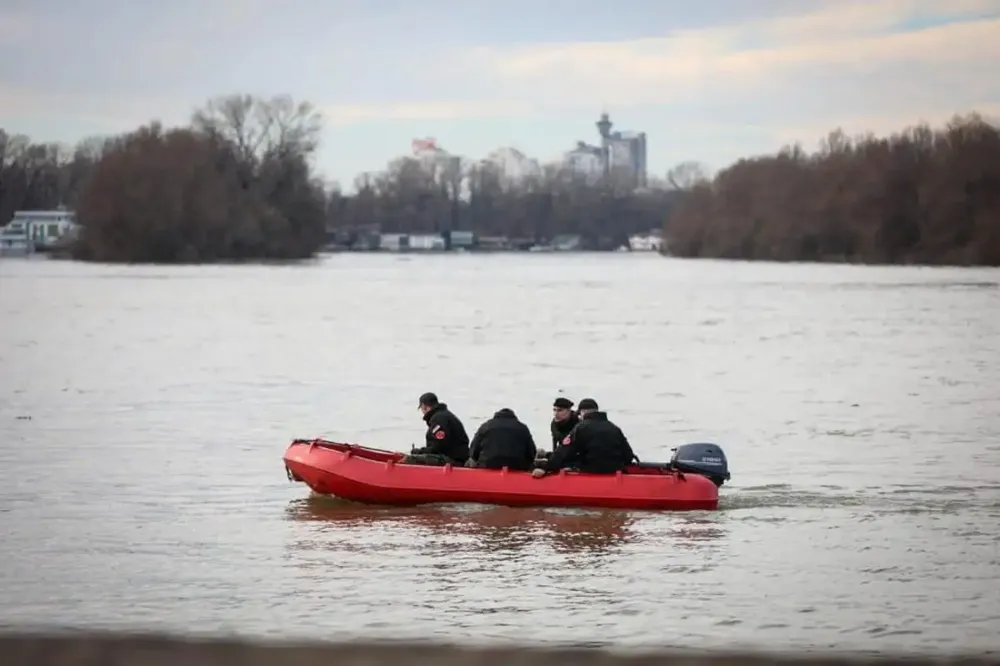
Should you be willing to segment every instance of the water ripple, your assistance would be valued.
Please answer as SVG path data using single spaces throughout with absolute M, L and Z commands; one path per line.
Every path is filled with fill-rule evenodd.
M 138 267 L 0 260 L 0 621 L 4 624 L 137 628 L 275 636 L 433 638 L 459 642 L 524 641 L 625 646 L 750 646 L 924 651 L 998 648 L 1000 562 L 1000 442 L 995 371 L 1000 344 L 997 270 L 775 265 L 596 256 L 398 257 L 341 255 L 298 266 Z M 714 439 L 727 449 L 735 475 L 715 513 L 666 514 L 456 506 L 387 510 L 314 497 L 285 479 L 279 456 L 291 437 L 321 435 L 388 448 L 406 448 L 422 436 L 414 399 L 426 389 L 441 394 L 472 427 L 502 405 L 516 409 L 544 442 L 552 397 L 596 397 L 625 429 L 644 459 L 665 458 L 678 442 Z

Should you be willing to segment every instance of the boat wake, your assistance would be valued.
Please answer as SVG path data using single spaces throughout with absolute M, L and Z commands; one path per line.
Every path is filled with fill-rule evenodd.
M 864 487 L 853 489 L 830 485 L 821 485 L 810 488 L 796 487 L 790 484 L 770 484 L 743 488 L 733 487 L 720 494 L 719 511 L 734 511 L 770 508 L 810 509 L 855 508 L 881 513 L 957 513 L 970 510 L 989 511 L 1000 515 L 1000 484 L 968 486 L 934 486 L 902 484 Z

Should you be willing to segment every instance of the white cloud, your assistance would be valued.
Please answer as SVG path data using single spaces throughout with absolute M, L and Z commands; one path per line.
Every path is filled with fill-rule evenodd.
M 452 102 L 442 101 L 440 102 L 419 102 L 392 104 L 350 105 L 327 105 L 319 107 L 326 123 L 333 125 L 344 125 L 369 120 L 425 119 L 444 120 L 471 117 L 507 117 L 523 115 L 528 112 L 530 107 L 526 104 L 507 101 L 464 101 Z
M 0 9 L 0 46 L 15 46 L 25 43 L 30 39 L 32 24 L 25 14 L 19 12 Z
M 839 128 L 849 136 L 856 136 L 870 132 L 878 136 L 887 136 L 918 124 L 927 124 L 934 128 L 942 128 L 957 115 L 964 115 L 975 112 L 992 122 L 1000 122 L 1000 102 L 984 102 L 970 107 L 959 112 L 943 108 L 920 111 L 884 114 L 861 114 L 844 117 L 833 123 L 806 123 L 784 127 L 776 131 L 776 138 L 785 143 L 801 142 L 805 148 L 812 150 L 820 139 L 824 138 L 833 130 Z
M 118 132 L 131 129 L 158 120 L 167 126 L 186 123 L 197 105 L 171 96 L 151 97 L 140 97 L 121 95 L 82 95 L 30 88 L 19 88 L 4 86 L 0 81 L 0 124 L 3 117 L 64 118 L 71 117 L 76 123 L 94 127 L 96 132 Z
M 943 3 L 900 1 L 848 3 L 806 16 L 761 21 L 744 25 L 681 31 L 665 37 L 630 41 L 528 46 L 510 50 L 478 50 L 464 69 L 467 74 L 494 82 L 497 88 L 515 99 L 530 99 L 538 105 L 553 103 L 561 105 L 593 104 L 595 97 L 614 100 L 615 107 L 674 102 L 684 99 L 697 100 L 712 94 L 757 94 L 762 87 L 794 85 L 794 78 L 815 72 L 817 68 L 872 72 L 905 63 L 918 77 L 920 68 L 960 68 L 969 63 L 1000 62 L 1000 18 L 966 20 L 908 32 L 886 33 L 888 29 L 907 21 L 926 19 L 933 4 L 939 7 L 937 14 L 978 14 L 997 4 L 983 0 L 962 0 L 944 10 Z
M 334 125 L 379 119 L 489 117 L 607 106 L 617 109 L 654 105 L 758 104 L 782 95 L 791 102 L 812 95 L 818 78 L 827 77 L 855 90 L 843 96 L 845 106 L 860 101 L 867 107 L 942 103 L 943 91 L 913 86 L 922 78 L 947 79 L 947 91 L 959 111 L 971 100 L 979 101 L 1000 96 L 1000 81 L 985 69 L 1000 60 L 1000 6 L 996 0 L 848 0 L 811 13 L 708 28 L 680 30 L 661 37 L 622 41 L 546 44 L 471 49 L 446 60 L 423 63 L 417 54 L 411 64 L 436 73 L 441 101 L 402 101 L 386 104 L 324 104 Z M 904 30 L 920 23 L 930 27 Z
M 939 17 L 958 18 L 975 18 L 997 12 L 998 8 L 996 0 L 883 0 L 864 2 L 853 0 L 834 5 L 822 10 L 798 16 L 776 18 L 763 22 L 757 22 L 750 28 L 766 38 L 783 43 L 811 43 L 818 39 L 840 39 L 881 33 L 899 26 L 901 21 L 928 21 Z
M 332 128 L 370 121 L 516 117 L 608 108 L 615 116 L 628 107 L 657 107 L 655 121 L 647 123 L 670 153 L 716 150 L 709 143 L 739 152 L 740 136 L 774 137 L 774 149 L 787 140 L 814 141 L 839 124 L 849 131 L 888 132 L 923 119 L 938 124 L 960 111 L 989 108 L 985 103 L 1000 99 L 1000 84 L 993 63 L 1000 62 L 1000 2 L 991 0 L 843 0 L 824 9 L 792 16 L 695 29 L 685 29 L 648 39 L 448 50 L 447 42 L 411 51 L 402 59 L 366 46 L 364 37 L 339 41 L 307 36 L 292 46 L 277 43 L 262 58 L 259 38 L 241 38 L 276 20 L 270 0 L 254 0 L 253 4 L 224 0 L 190 33 L 177 29 L 194 0 L 178 0 L 182 5 L 139 50 L 129 51 L 144 87 L 132 86 L 127 93 L 98 62 L 84 71 L 101 73 L 73 94 L 59 88 L 0 81 L 0 114 L 19 119 L 62 115 L 112 131 L 130 128 L 158 117 L 168 124 L 186 121 L 192 109 L 204 102 L 203 91 L 225 92 L 251 81 L 264 94 L 288 92 L 315 102 Z M 0 12 L 0 41 L 27 34 L 23 18 Z M 19 81 L 52 81 L 52 73 L 40 69 Z M 932 26 L 941 17 L 951 22 Z

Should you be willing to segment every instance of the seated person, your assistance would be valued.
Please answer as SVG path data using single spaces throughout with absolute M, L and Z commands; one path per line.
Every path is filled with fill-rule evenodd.
M 608 420 L 606 412 L 599 411 L 598 404 L 593 399 L 587 398 L 578 403 L 581 421 L 546 461 L 537 461 L 533 476 L 540 478 L 548 472 L 554 472 L 566 468 L 573 468 L 585 473 L 600 474 L 611 474 L 625 469 L 636 457 L 625 435 L 614 423 Z
M 531 471 L 536 454 L 536 446 L 528 427 L 516 417 L 515 413 L 508 407 L 496 411 L 492 418 L 483 423 L 476 432 L 471 442 L 468 466 L 492 469 L 500 469 L 504 467 L 514 470 Z
M 469 454 L 469 440 L 463 424 L 448 408 L 446 404 L 439 402 L 436 394 L 428 392 L 420 396 L 418 406 L 427 425 L 425 436 L 426 446 L 415 449 L 401 460 L 401 464 L 411 464 L 437 466 L 451 465 L 465 465 Z
M 572 409 L 574 402 L 564 397 L 558 397 L 553 404 L 553 418 L 550 424 L 550 430 L 552 441 L 553 452 L 580 421 L 578 414 Z M 547 457 L 552 454 L 542 454 L 538 457 Z

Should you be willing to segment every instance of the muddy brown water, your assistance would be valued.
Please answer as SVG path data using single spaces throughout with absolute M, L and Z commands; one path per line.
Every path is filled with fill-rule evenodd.
M 433 639 L 467 643 L 577 644 L 623 648 L 658 646 L 945 652 L 1000 648 L 1000 331 L 998 271 L 691 262 L 630 255 L 409 257 L 340 255 L 299 266 L 137 267 L 0 259 L 0 625 L 9 628 L 145 629 L 285 638 Z M 472 427 L 500 407 L 510 406 L 544 439 L 551 400 L 561 390 L 574 399 L 593 396 L 626 431 L 643 459 L 664 459 L 678 442 L 719 441 L 729 456 L 733 474 L 717 512 L 666 514 L 463 506 L 387 510 L 316 498 L 286 479 L 280 456 L 290 438 L 320 436 L 403 450 L 422 437 L 415 397 L 433 389 Z

